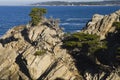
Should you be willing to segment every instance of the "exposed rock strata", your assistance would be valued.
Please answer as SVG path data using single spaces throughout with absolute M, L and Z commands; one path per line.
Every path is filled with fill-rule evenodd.
M 119 80 L 120 78 L 120 69 L 119 67 L 116 69 L 108 72 L 102 71 L 98 72 L 94 71 L 97 69 L 91 70 L 93 69 L 86 69 L 84 73 L 81 73 L 81 72 L 77 67 L 75 63 L 80 61 L 76 61 L 67 53 L 69 52 L 65 49 L 61 48 L 62 42 L 61 38 L 62 39 L 64 34 L 60 28 L 59 29 L 58 25 L 54 24 L 54 21 L 48 20 L 44 20 L 37 26 L 30 26 L 29 24 L 25 26 L 21 26 L 15 27 L 9 30 L 0 40 L 0 80 L 54 80 L 57 78 L 62 78 L 66 80 L 114 80 Z M 95 14 L 92 19 L 87 25 L 87 26 L 82 32 L 91 34 L 95 34 L 99 35 L 103 40 L 109 32 L 114 32 L 115 28 L 116 27 L 112 26 L 113 22 L 116 22 L 120 21 L 120 10 L 116 12 L 109 15 L 104 15 L 106 16 Z M 44 54 L 36 56 L 33 54 L 40 50 L 44 50 L 45 52 Z M 106 66 L 106 70 L 109 67 L 105 65 L 102 66 Z M 92 73 L 95 72 L 97 73 Z
M 120 10 L 118 11 L 116 11 L 116 12 L 109 15 L 103 15 L 95 14 L 91 20 L 92 21 L 89 21 L 84 30 L 83 31 L 83 32 L 91 34 L 95 34 L 99 35 L 101 39 L 105 39 L 105 36 L 110 32 L 114 32 L 115 28 L 113 25 L 113 22 L 119 22 L 120 20 Z
M 113 25 L 114 22 L 120 22 L 120 10 L 117 11 L 109 15 L 103 15 L 95 14 L 92 19 L 88 22 L 86 26 L 81 32 L 87 33 L 90 34 L 95 34 L 99 35 L 101 40 L 106 39 L 106 36 L 108 39 L 108 34 L 110 33 L 115 34 L 116 32 L 116 27 L 114 26 Z M 84 70 L 86 71 L 83 75 L 86 80 L 119 80 L 120 78 L 120 64 L 119 67 L 109 66 L 111 65 L 107 66 L 109 65 L 104 65 L 100 63 L 99 62 L 99 66 L 102 66 L 104 70 L 99 71 L 94 73 L 95 69 L 91 68 L 92 69 L 88 69 Z M 114 47 L 115 44 L 114 44 L 110 47 Z M 119 45 L 118 43 L 117 45 Z M 106 58 L 108 58 L 107 56 Z
M 15 27 L 9 30 L 0 40 L 0 79 L 11 80 L 31 80 L 35 79 L 42 80 L 53 80 L 57 78 L 62 78 L 67 80 L 71 79 L 75 79 L 78 74 L 78 73 L 74 65 L 73 60 L 70 55 L 69 55 L 65 49 L 61 49 L 60 47 L 62 44 L 61 39 L 63 35 L 63 33 L 61 29 L 57 26 L 52 24 L 50 20 L 45 20 L 37 26 L 31 27 L 30 25 L 22 26 Z M 39 56 L 35 56 L 34 53 L 39 50 L 44 50 L 47 52 L 44 54 Z

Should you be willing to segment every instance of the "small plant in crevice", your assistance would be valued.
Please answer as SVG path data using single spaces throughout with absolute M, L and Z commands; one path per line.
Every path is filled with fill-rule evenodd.
M 114 26 L 116 27 L 116 30 L 120 30 L 120 22 L 114 22 L 113 25 Z
M 45 54 L 47 52 L 44 50 L 39 50 L 35 52 L 34 55 L 36 56 L 40 56 Z

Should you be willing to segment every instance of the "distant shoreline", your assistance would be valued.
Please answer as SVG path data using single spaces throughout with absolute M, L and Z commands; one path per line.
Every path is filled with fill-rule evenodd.
M 120 5 L 27 5 L 30 6 L 120 6 Z
M 74 6 L 72 7 L 77 6 L 120 6 L 120 5 L 4 5 L 0 5 L 0 7 L 5 6 L 16 6 L 20 7 L 24 6 L 22 7 L 27 6 L 34 6 L 36 7 L 39 6 L 37 7 L 42 6 L 66 6 L 70 7 Z
M 46 2 L 40 2 L 31 4 L 29 5 L 36 6 L 120 6 L 120 1 L 97 1 L 93 2 L 95 1 L 91 2 L 74 2 L 60 1 L 48 1 Z

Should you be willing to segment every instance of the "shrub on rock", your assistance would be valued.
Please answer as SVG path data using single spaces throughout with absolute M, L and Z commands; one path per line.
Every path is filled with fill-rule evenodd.
M 42 20 L 43 16 L 43 15 L 47 13 L 47 10 L 43 8 L 33 8 L 30 13 L 29 15 L 31 18 L 31 22 L 33 26 L 35 25 L 39 25 L 37 24 Z

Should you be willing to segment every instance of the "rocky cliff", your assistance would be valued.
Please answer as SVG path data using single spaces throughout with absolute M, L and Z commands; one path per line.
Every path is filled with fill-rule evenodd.
M 95 71 L 99 71 L 94 73 L 95 69 L 96 68 L 89 68 L 84 71 L 85 79 L 88 80 L 119 80 L 120 78 L 120 55 L 118 49 L 119 51 L 120 43 L 120 10 L 117 11 L 111 14 L 107 15 L 101 15 L 97 14 L 93 15 L 93 17 L 86 25 L 86 26 L 81 32 L 89 34 L 95 34 L 99 36 L 101 41 L 105 42 L 106 48 L 103 48 L 98 50 L 94 53 L 97 60 L 96 62 L 100 62 L 101 63 L 97 63 L 98 68 L 99 67 L 101 66 L 102 67 L 98 69 Z M 98 54 L 97 56 L 95 55 Z M 90 59 L 90 56 L 89 57 Z
M 61 41 L 62 37 L 64 33 L 62 31 L 58 26 L 53 23 L 56 21 L 52 20 L 43 20 L 39 25 L 35 26 L 26 25 L 24 26 L 18 26 L 11 29 L 0 39 L 0 79 L 5 80 L 53 80 L 61 78 L 68 80 L 70 79 L 72 80 L 76 78 L 79 78 L 78 71 L 77 71 L 73 62 L 73 60 L 70 55 L 69 55 L 65 49 L 61 49 L 62 42 Z
M 84 30 L 80 31 L 82 32 L 91 34 L 95 34 L 99 35 L 101 39 L 106 39 L 106 42 L 108 37 L 108 33 L 112 32 L 113 33 L 110 38 L 108 42 L 108 43 L 112 45 L 106 46 L 109 48 L 107 49 L 102 49 L 102 51 L 98 51 L 98 54 L 96 55 L 97 51 L 94 55 L 86 55 L 87 49 L 82 50 L 82 48 L 77 48 L 75 47 L 71 49 L 63 48 L 64 33 L 58 25 L 57 21 L 52 19 L 45 19 L 40 22 L 37 26 L 33 26 L 29 25 L 31 24 L 18 26 L 11 29 L 4 35 L 0 38 L 0 80 L 119 80 L 120 78 L 120 71 L 119 60 L 120 56 L 118 56 L 116 60 L 116 56 L 113 54 L 120 45 L 119 38 L 116 39 L 116 34 L 118 38 L 120 33 L 118 30 L 116 33 L 116 29 L 113 25 L 114 22 L 120 22 L 120 11 L 116 11 L 116 12 L 109 15 L 105 15 L 105 16 L 97 14 L 93 16 L 92 20 L 88 22 L 88 23 Z M 76 35 L 73 37 L 81 39 L 81 37 L 83 41 L 86 41 L 88 39 L 94 39 L 94 35 L 93 38 L 87 38 L 91 35 L 87 35 L 84 37 L 78 36 L 80 35 Z M 79 44 L 83 44 L 79 42 L 82 40 L 79 40 L 77 45 L 80 46 Z M 75 43 L 73 42 L 69 45 L 72 46 L 70 45 Z M 84 47 L 88 47 L 90 46 L 86 46 Z M 90 42 L 90 40 L 87 41 Z M 90 54 L 89 51 L 88 54 Z
M 119 22 L 120 20 L 120 10 L 117 11 L 109 15 L 103 15 L 95 14 L 93 17 L 87 24 L 83 31 L 83 32 L 91 34 L 95 34 L 99 35 L 101 39 L 105 39 L 105 36 L 107 36 L 107 33 L 112 32 L 116 31 L 115 30 L 115 27 L 113 25 L 114 22 Z

